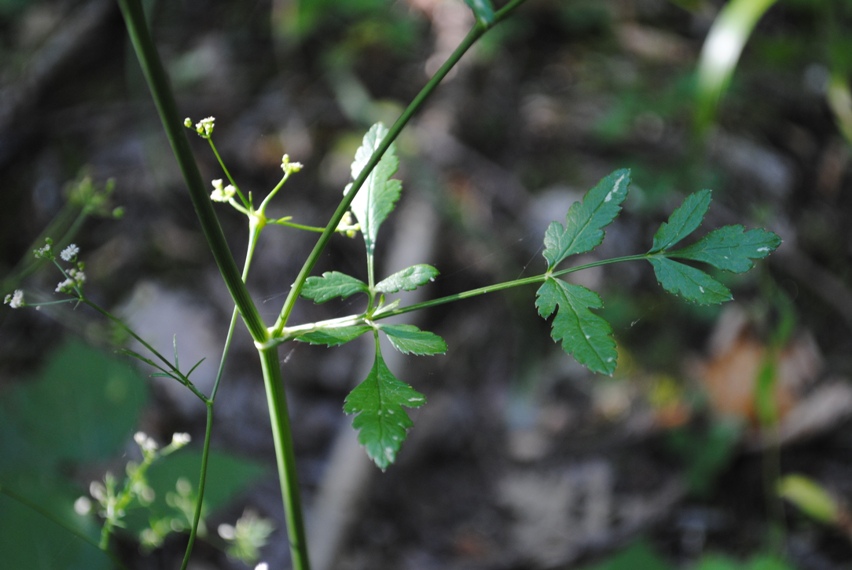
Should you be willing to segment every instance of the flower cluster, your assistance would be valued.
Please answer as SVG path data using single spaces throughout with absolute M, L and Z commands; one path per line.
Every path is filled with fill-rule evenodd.
M 342 218 L 335 231 L 344 234 L 350 238 L 354 238 L 360 229 L 360 224 L 356 223 L 351 212 L 347 211 Z
M 287 177 L 292 173 L 298 172 L 302 169 L 303 165 L 298 162 L 291 162 L 288 154 L 284 154 L 282 158 L 282 162 L 281 167 Z
M 211 137 L 215 126 L 215 118 L 211 116 L 201 120 L 194 125 L 197 134 L 203 138 L 208 139 Z M 188 128 L 194 127 L 190 118 L 186 118 L 184 121 L 184 126 Z
M 217 179 L 212 181 L 212 184 L 214 189 L 211 195 L 211 200 L 218 202 L 229 202 L 234 197 L 236 190 L 234 186 L 230 184 L 223 187 L 223 179 Z
M 25 306 L 24 296 L 24 292 L 21 290 L 16 290 L 12 293 L 7 295 L 4 300 L 4 304 L 8 304 L 12 309 L 16 309 Z
M 82 287 L 86 280 L 86 276 L 82 268 L 82 264 L 80 263 L 78 268 L 71 268 L 64 272 L 68 276 L 64 280 L 58 283 L 55 289 L 57 293 L 61 292 L 71 295 L 77 294 L 78 290 Z

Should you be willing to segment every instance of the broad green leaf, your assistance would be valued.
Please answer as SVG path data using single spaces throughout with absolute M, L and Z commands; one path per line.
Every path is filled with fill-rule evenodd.
M 379 329 L 387 335 L 388 339 L 395 348 L 404 354 L 427 355 L 444 354 L 447 350 L 447 346 L 444 340 L 439 336 L 433 333 L 421 330 L 413 325 L 404 324 L 400 325 L 379 325 Z
M 368 455 L 380 469 L 385 470 L 395 459 L 396 455 L 407 435 L 407 431 L 413 424 L 403 407 L 415 408 L 424 405 L 426 401 L 425 397 L 410 386 L 396 378 L 387 367 L 377 346 L 375 362 L 367 378 L 356 387 L 346 398 L 344 408 L 346 414 L 356 414 L 352 426 L 359 431 L 358 440 L 365 448 Z
M 540 315 L 546 319 L 559 308 L 553 321 L 551 335 L 555 342 L 561 342 L 563 350 L 592 371 L 611 375 L 615 370 L 617 362 L 616 346 L 609 323 L 589 310 L 602 308 L 603 304 L 601 298 L 594 292 L 584 287 L 548 277 L 537 292 L 536 306 Z
M 398 160 L 395 153 L 395 146 L 391 145 L 368 177 L 351 204 L 351 209 L 360 224 L 368 254 L 373 255 L 379 227 L 393 209 L 401 194 L 401 182 L 390 178 L 398 169 Z M 357 178 L 369 161 L 375 151 L 381 144 L 388 131 L 382 123 L 376 123 L 363 138 L 362 146 L 357 150 L 351 169 L 353 179 Z M 348 184 L 343 194 L 349 193 L 352 185 Z
M 781 244 L 781 238 L 774 233 L 763 229 L 753 229 L 745 232 L 742 225 L 730 225 L 714 230 L 695 243 L 685 248 L 667 253 L 667 256 L 704 262 L 722 270 L 740 273 L 750 270 L 753 266 L 752 260 L 765 258 Z
M 440 273 L 437 269 L 429 265 L 423 264 L 418 264 L 397 272 L 379 282 L 376 286 L 376 290 L 382 293 L 394 293 L 401 290 L 410 291 L 434 279 Z
M 622 169 L 614 172 L 603 179 L 585 195 L 581 202 L 576 202 L 569 208 L 564 228 L 559 222 L 552 222 L 545 233 L 543 254 L 548 263 L 548 269 L 552 269 L 568 256 L 587 252 L 599 245 L 604 239 L 604 228 L 611 223 L 621 210 L 621 205 L 627 195 L 630 179 L 630 170 Z
M 495 15 L 491 0 L 465 0 L 466 4 L 471 8 L 478 22 L 484 25 L 489 25 L 493 23 Z
M 326 272 L 320 277 L 313 276 L 307 278 L 300 295 L 312 300 L 316 303 L 324 303 L 332 299 L 339 297 L 344 299 L 354 294 L 362 292 L 369 293 L 368 285 L 357 278 L 335 271 L 331 272 Z
M 353 326 L 321 329 L 298 336 L 295 340 L 315 345 L 337 346 L 352 341 L 371 329 L 371 327 L 364 325 Z
M 0 476 L 6 468 L 19 470 L 30 469 L 34 471 L 49 469 L 57 462 L 78 462 L 103 460 L 120 451 L 134 428 L 147 399 L 147 383 L 126 361 L 120 360 L 72 339 L 46 356 L 46 364 L 36 379 L 11 386 L 0 400 Z
M 722 284 L 703 271 L 660 256 L 648 258 L 655 271 L 656 278 L 666 291 L 683 297 L 688 301 L 700 304 L 717 304 L 728 301 L 733 298 L 730 291 Z
M 702 190 L 687 197 L 680 206 L 670 216 L 667 222 L 662 224 L 654 236 L 653 245 L 649 253 L 665 250 L 671 247 L 693 232 L 701 223 L 709 207 L 711 200 L 711 190 Z

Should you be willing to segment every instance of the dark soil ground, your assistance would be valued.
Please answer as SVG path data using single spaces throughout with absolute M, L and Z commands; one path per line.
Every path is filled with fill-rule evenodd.
M 825 96 L 832 54 L 852 46 L 830 30 L 852 23 L 839 2 L 781 3 L 770 10 L 754 32 L 713 126 L 698 134 L 693 126 L 693 76 L 703 40 L 722 2 L 696 1 L 692 11 L 663 0 L 531 0 L 464 59 L 399 142 L 404 198 L 379 238 L 379 271 L 385 275 L 409 263 L 431 263 L 442 275 L 422 292 L 423 300 L 544 271 L 541 242 L 545 228 L 608 172 L 631 167 L 634 188 L 622 215 L 587 261 L 647 251 L 655 229 L 687 193 L 714 188 L 707 228 L 733 223 L 770 228 L 785 239 L 778 252 L 745 276 L 725 279 L 737 301 L 724 307 L 692 307 L 662 292 L 648 266 L 621 265 L 579 273 L 576 281 L 601 293 L 619 345 L 620 366 L 613 378 L 594 377 L 559 350 L 534 308 L 534 289 L 518 289 L 437 308 L 414 317 L 419 327 L 444 336 L 451 350 L 443 357 L 387 357 L 393 372 L 428 396 L 396 464 L 383 473 L 365 461 L 341 408 L 344 397 L 370 368 L 369 346 L 357 343 L 334 349 L 301 345 L 281 349 L 310 533 L 318 543 L 318 569 L 436 569 L 675 568 L 753 568 L 746 561 L 775 556 L 779 568 L 852 569 L 852 542 L 842 526 L 817 523 L 777 497 L 775 486 L 780 476 L 801 472 L 826 487 L 842 505 L 852 501 L 852 432 L 848 421 L 852 342 L 852 148 L 838 130 Z M 173 333 L 189 355 L 216 360 L 230 315 L 229 300 L 205 245 L 116 8 L 109 0 L 0 2 L 0 157 L 4 203 L 0 211 L 0 271 L 6 288 L 51 293 L 53 278 L 44 270 L 20 283 L 13 269 L 64 204 L 63 187 L 85 172 L 98 184 L 115 179 L 113 202 L 126 210 L 122 219 L 90 217 L 76 238 L 88 264 L 87 293 L 108 308 L 130 312 L 132 324 L 169 352 Z M 181 112 L 194 119 L 216 116 L 215 143 L 240 187 L 262 197 L 278 180 L 283 152 L 306 165 L 285 187 L 275 213 L 306 224 L 324 225 L 349 178 L 349 163 L 363 133 L 378 119 L 390 124 L 471 25 L 462 0 L 186 2 L 150 2 L 154 33 L 174 82 Z M 214 447 L 272 466 L 272 443 L 260 374 L 248 336 L 240 331 L 217 405 Z M 0 311 L 0 396 L 26 376 L 65 334 L 104 344 L 99 316 L 69 308 L 58 312 Z M 265 319 L 272 322 L 315 235 L 272 228 L 265 233 L 249 283 Z M 289 565 L 276 479 L 271 474 L 214 516 L 210 526 L 239 517 L 247 505 L 277 525 L 261 557 L 274 569 Z M 204 407 L 157 382 L 140 428 L 164 441 L 176 430 L 203 437 Z M 759 361 L 775 365 L 781 420 L 777 427 L 759 429 L 752 390 Z M 130 568 L 178 568 L 184 537 L 144 556 L 130 540 L 118 545 Z M 364 272 L 362 241 L 337 238 L 315 271 Z M 357 302 L 315 306 L 306 301 L 297 307 L 294 323 L 358 312 Z M 244 568 L 206 542 L 197 548 L 195 568 Z M 220 218 L 239 261 L 244 247 L 244 220 L 223 206 Z M 204 141 L 191 137 L 205 178 L 223 177 Z

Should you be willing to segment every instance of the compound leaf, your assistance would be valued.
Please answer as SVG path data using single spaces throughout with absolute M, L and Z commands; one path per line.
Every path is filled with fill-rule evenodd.
M 307 278 L 300 295 L 312 300 L 316 303 L 324 303 L 332 299 L 339 297 L 344 299 L 354 294 L 362 292 L 367 294 L 369 291 L 367 284 L 357 278 L 335 271 L 323 273 L 321 277 L 312 276 Z
M 401 182 L 390 178 L 397 170 L 399 163 L 395 153 L 395 146 L 391 145 L 366 180 L 351 204 L 351 209 L 358 221 L 365 241 L 368 255 L 373 255 L 377 234 L 380 226 L 394 208 L 401 192 Z M 376 123 L 363 137 L 362 146 L 358 148 L 351 169 L 353 179 L 358 177 L 388 133 L 387 128 L 381 123 Z M 348 184 L 343 193 L 347 195 L 352 186 Z
M 765 258 L 781 244 L 781 239 L 776 233 L 762 229 L 753 229 L 745 232 L 742 225 L 730 225 L 714 230 L 695 243 L 685 248 L 668 253 L 667 256 L 704 262 L 722 270 L 740 273 L 750 270 L 753 266 L 752 260 Z
M 478 22 L 484 25 L 489 25 L 493 23 L 495 15 L 491 0 L 465 0 L 466 4 L 471 8 Z
M 674 245 L 693 232 L 701 223 L 709 207 L 711 200 L 711 190 L 702 190 L 687 197 L 683 202 L 670 216 L 667 222 L 662 224 L 654 236 L 653 245 L 649 253 L 653 253 L 667 249 Z
M 614 372 L 617 362 L 616 344 L 612 336 L 612 329 L 607 321 L 590 311 L 603 307 L 602 299 L 594 292 L 584 287 L 548 277 L 537 292 L 536 306 L 540 315 L 547 320 L 556 310 L 557 313 L 553 321 L 551 335 L 555 342 L 561 342 L 563 350 L 592 371 L 610 375 Z
M 377 345 L 376 358 L 369 375 L 346 397 L 343 411 L 348 414 L 356 414 L 352 426 L 359 431 L 358 440 L 365 448 L 368 455 L 380 469 L 385 470 L 394 460 L 407 434 L 407 430 L 414 424 L 403 407 L 415 408 L 424 405 L 426 401 L 425 397 L 410 386 L 396 378 L 385 364 Z
M 404 354 L 427 355 L 444 354 L 447 350 L 446 342 L 439 336 L 433 333 L 427 331 L 423 331 L 413 325 L 405 324 L 399 325 L 379 325 L 379 329 L 386 334 L 393 347 Z
M 296 337 L 296 340 L 314 345 L 338 346 L 352 341 L 371 329 L 371 327 L 364 325 L 329 328 L 312 331 Z
M 416 264 L 395 273 L 384 279 L 376 285 L 376 291 L 383 293 L 394 293 L 401 290 L 410 291 L 434 279 L 439 273 L 438 269 L 426 264 Z
M 614 172 L 603 179 L 586 194 L 581 202 L 575 202 L 569 209 L 564 227 L 558 222 L 552 222 L 545 233 L 543 254 L 548 263 L 548 269 L 552 269 L 568 256 L 589 251 L 601 243 L 604 238 L 603 228 L 610 224 L 621 210 L 621 205 L 627 195 L 630 179 L 630 170 L 622 169 Z
M 717 281 L 705 272 L 678 262 L 659 256 L 648 258 L 654 269 L 657 280 L 665 290 L 673 294 L 681 296 L 688 301 L 700 304 L 718 304 L 732 299 L 731 292 L 721 283 Z

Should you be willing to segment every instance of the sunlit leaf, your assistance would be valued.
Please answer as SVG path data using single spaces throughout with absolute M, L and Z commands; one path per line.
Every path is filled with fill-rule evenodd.
M 314 345 L 338 346 L 352 341 L 371 329 L 371 327 L 363 325 L 345 327 L 327 328 L 314 331 L 296 337 L 296 340 Z
M 649 258 L 649 261 L 653 267 L 658 281 L 666 291 L 681 296 L 688 301 L 704 305 L 711 304 L 717 304 L 728 301 L 733 298 L 730 291 L 722 284 L 706 273 L 693 267 L 658 256 Z
M 568 256 L 587 252 L 599 245 L 604 239 L 604 228 L 611 223 L 621 210 L 621 205 L 627 195 L 630 179 L 630 170 L 622 169 L 612 173 L 602 180 L 584 196 L 583 200 L 572 205 L 567 213 L 565 226 L 553 221 L 547 229 L 544 240 L 544 249 L 543 254 L 548 263 L 548 268 L 552 269 Z
M 390 178 L 398 169 L 398 160 L 395 153 L 395 146 L 391 145 L 368 177 L 351 204 L 351 209 L 360 224 L 368 255 L 373 254 L 379 228 L 394 207 L 401 194 L 401 182 Z M 362 146 L 357 150 L 351 169 L 353 179 L 357 178 L 389 132 L 382 123 L 376 123 L 363 138 Z M 352 185 L 348 184 L 343 194 L 349 193 Z
M 338 297 L 345 298 L 357 293 L 369 293 L 368 285 L 357 278 L 335 271 L 330 272 L 326 272 L 320 277 L 313 276 L 307 278 L 300 295 L 312 300 L 316 303 L 324 303 L 330 300 Z
M 427 331 L 423 331 L 413 325 L 405 324 L 399 325 L 379 325 L 379 329 L 387 335 L 388 339 L 395 348 L 404 354 L 427 355 L 444 354 L 447 350 L 447 346 L 444 340 L 439 336 L 433 333 Z
M 404 407 L 413 408 L 420 407 L 426 403 L 425 397 L 410 386 L 395 377 L 386 365 L 377 347 L 375 362 L 368 376 L 345 398 L 344 413 L 356 415 L 352 425 L 359 432 L 358 440 L 365 448 L 368 455 L 380 469 L 384 470 L 395 461 L 396 455 L 407 435 L 407 431 L 413 424 Z
M 687 197 L 680 206 L 670 216 L 667 222 L 663 223 L 655 234 L 651 253 L 668 249 L 693 232 L 701 223 L 709 207 L 711 200 L 711 190 L 702 190 Z
M 551 335 L 555 342 L 561 342 L 563 350 L 592 371 L 611 375 L 615 370 L 617 362 L 616 344 L 612 336 L 612 330 L 608 322 L 589 310 L 602 308 L 603 304 L 597 293 L 578 285 L 570 284 L 558 279 L 547 278 L 537 293 L 536 306 L 540 315 L 546 319 L 556 311 L 558 311 L 553 321 Z
M 679 250 L 668 252 L 667 256 L 704 262 L 722 270 L 740 273 L 750 270 L 753 266 L 752 260 L 765 258 L 781 244 L 781 238 L 774 233 L 763 229 L 753 229 L 745 232 L 742 225 L 729 225 L 713 231 L 694 244 Z
M 413 290 L 422 285 L 433 280 L 440 273 L 437 269 L 429 265 L 423 264 L 417 264 L 404 269 L 395 273 L 379 282 L 375 287 L 378 292 L 387 293 L 394 293 L 402 290 L 409 291 Z

